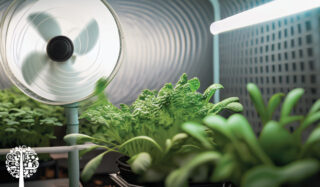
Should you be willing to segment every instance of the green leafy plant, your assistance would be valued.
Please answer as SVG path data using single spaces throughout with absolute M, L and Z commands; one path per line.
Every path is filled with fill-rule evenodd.
M 63 118 L 63 109 L 60 107 L 55 107 L 41 104 L 33 100 L 26 96 L 16 88 L 9 89 L 0 91 L 0 146 L 3 148 L 9 148 L 14 147 L 19 145 L 36 146 L 50 146 L 50 140 L 56 138 L 54 135 L 54 127 L 58 126 L 62 126 Z
M 206 89 L 203 95 L 197 91 L 200 86 L 200 81 L 196 78 L 188 80 L 187 75 L 183 74 L 175 86 L 170 83 L 164 85 L 164 87 L 158 91 L 144 90 L 133 104 L 129 106 L 123 104 L 118 108 L 110 103 L 103 94 L 105 80 L 100 80 L 97 85 L 96 95 L 98 95 L 98 101 L 91 106 L 81 116 L 91 123 L 89 123 L 90 128 L 81 131 L 91 136 L 80 134 L 69 135 L 65 137 L 66 142 L 76 138 L 80 142 L 89 141 L 99 145 L 83 152 L 85 153 L 99 147 L 107 148 L 107 151 L 98 156 L 87 164 L 82 174 L 82 179 L 89 180 L 105 154 L 111 151 L 117 151 L 130 157 L 129 162 L 134 172 L 142 175 L 142 178 L 154 181 L 162 180 L 169 172 L 180 164 L 180 159 L 176 159 L 177 156 L 182 156 L 186 153 L 197 148 L 197 143 L 190 140 L 187 134 L 181 132 L 181 124 L 186 121 L 199 121 L 208 114 L 216 114 L 223 110 L 229 110 L 237 112 L 242 111 L 242 106 L 239 102 L 239 98 L 235 97 L 229 98 L 218 103 L 214 104 L 209 101 L 217 90 L 223 88 L 221 84 L 215 84 Z
M 282 105 L 280 118 L 277 122 L 272 120 L 275 109 L 279 106 L 284 95 L 280 93 L 272 96 L 267 105 L 264 104 L 261 94 L 256 85 L 252 84 L 248 84 L 247 88 L 258 113 L 264 125 L 263 129 L 258 138 L 256 136 L 252 128 L 243 115 L 235 114 L 227 119 L 217 115 L 209 115 L 203 119 L 203 123 L 191 122 L 187 122 L 182 125 L 183 130 L 201 143 L 201 147 L 203 151 L 199 151 L 189 163 L 182 167 L 172 172 L 166 179 L 166 186 L 186 186 L 189 178 L 193 173 L 196 168 L 211 165 L 215 167 L 208 180 L 213 181 L 231 181 L 237 185 L 249 187 L 260 186 L 258 187 L 280 186 L 284 184 L 289 185 L 293 183 L 306 182 L 311 177 L 320 171 L 320 153 L 319 149 L 320 145 L 320 126 L 312 131 L 308 138 L 305 142 L 301 141 L 301 133 L 312 124 L 317 123 L 320 119 L 320 99 L 313 105 L 306 116 L 291 116 L 291 111 L 303 93 L 303 89 L 295 89 L 287 94 Z M 293 123 L 298 121 L 299 125 L 295 131 L 291 133 L 285 128 L 287 124 Z M 208 128 L 213 131 L 214 137 L 205 132 Z M 214 143 L 210 140 L 214 138 Z

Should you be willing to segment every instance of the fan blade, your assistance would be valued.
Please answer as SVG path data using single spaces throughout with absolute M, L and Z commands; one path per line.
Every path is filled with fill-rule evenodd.
M 97 22 L 94 20 L 92 20 L 81 32 L 74 42 L 75 52 L 80 55 L 83 55 L 87 53 L 93 49 L 97 42 L 99 35 L 99 28 Z
M 61 35 L 62 32 L 60 27 L 57 21 L 51 16 L 45 13 L 34 13 L 29 16 L 28 19 L 32 24 L 33 26 L 39 33 L 45 41 L 48 41 L 54 37 L 57 36 Z
M 49 60 L 47 56 L 44 54 L 35 52 L 35 53 L 30 54 L 25 60 L 22 65 L 22 73 L 25 80 L 30 86 L 41 72 L 46 64 Z

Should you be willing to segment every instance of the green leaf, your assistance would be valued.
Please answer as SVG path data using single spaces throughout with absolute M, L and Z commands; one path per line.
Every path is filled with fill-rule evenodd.
M 7 119 L 4 120 L 6 124 L 10 126 L 19 125 L 19 122 L 14 121 Z
M 308 138 L 305 144 L 305 145 L 309 145 L 314 143 L 320 141 L 320 125 L 319 127 L 312 131 L 312 132 Z
M 95 139 L 94 138 L 87 135 L 81 134 L 68 134 L 70 135 L 66 135 L 64 138 L 64 141 L 68 143 L 68 144 L 72 144 L 75 143 L 75 142 L 79 144 L 87 142 L 94 142 Z
M 27 129 L 20 129 L 21 132 L 25 133 L 29 133 L 31 132 Z
M 235 166 L 236 164 L 234 160 L 230 154 L 228 154 L 223 156 L 222 156 L 218 163 L 217 164 L 214 170 L 214 172 L 212 176 L 211 177 L 211 181 L 218 182 L 228 181 L 231 177 L 235 169 Z
M 251 99 L 255 107 L 255 108 L 259 115 L 261 119 L 263 124 L 265 125 L 267 123 L 268 119 L 268 115 L 267 113 L 265 104 L 262 97 L 261 93 L 259 89 L 255 84 L 251 83 L 248 83 L 250 84 L 247 84 L 247 89 L 249 93 Z
M 319 161 L 314 159 L 306 159 L 302 160 L 299 160 L 292 163 L 282 168 L 281 173 L 285 179 L 285 181 L 287 181 L 291 183 L 295 183 L 300 182 L 312 176 L 317 173 L 320 169 Z
M 315 129 L 312 131 L 304 145 L 303 145 L 301 153 L 301 157 L 304 157 L 306 155 L 313 154 L 315 152 L 319 151 L 319 147 L 316 147 L 317 145 L 320 141 L 320 125 L 319 127 Z
M 119 149 L 121 149 L 125 146 L 135 141 L 145 141 L 150 143 L 155 147 L 161 152 L 163 152 L 163 151 L 160 145 L 153 139 L 147 136 L 138 136 L 133 138 L 132 138 L 128 140 L 119 146 Z
M 33 119 L 24 119 L 26 120 L 21 120 L 22 123 L 34 123 L 36 121 Z
M 202 165 L 208 163 L 214 163 L 218 161 L 221 157 L 221 154 L 217 152 L 212 151 L 208 152 L 201 153 L 197 155 L 183 166 L 181 168 L 177 169 L 170 173 L 165 182 L 166 186 L 167 187 L 183 187 L 187 186 L 189 177 L 192 173 L 193 170 Z
M 276 187 L 288 182 L 293 183 L 300 182 L 315 174 L 319 169 L 319 165 L 318 161 L 309 159 L 311 160 L 305 160 L 297 161 L 286 166 L 281 168 L 274 167 L 265 165 L 256 167 L 248 171 L 243 178 L 241 186 L 250 187 Z
M 207 102 L 209 102 L 209 101 L 215 93 L 217 90 L 224 88 L 221 84 L 214 84 L 210 86 L 205 90 L 205 91 L 203 95 L 203 99 Z
M 131 157 L 131 158 L 128 162 L 130 165 L 133 172 L 137 174 L 141 174 L 147 171 L 147 169 L 151 166 L 152 160 L 152 159 L 149 153 L 143 152 L 140 153 L 135 155 Z
M 215 131 L 217 131 L 222 134 L 226 137 L 230 139 L 231 141 L 232 137 L 232 133 L 229 129 L 227 125 L 227 120 L 224 118 L 220 116 L 216 115 L 209 115 L 203 119 L 203 122 L 210 128 Z
M 233 112 L 242 112 L 243 111 L 243 107 L 242 104 L 241 104 L 237 102 L 234 102 L 229 104 L 226 106 L 226 110 L 227 109 Z
M 190 79 L 188 82 L 190 85 L 191 91 L 193 92 L 197 91 L 200 87 L 200 82 L 198 78 L 192 78 L 194 79 Z
M 100 165 L 104 156 L 109 152 L 111 151 L 107 151 L 105 152 L 104 152 L 94 158 L 87 163 L 82 172 L 81 177 L 84 182 L 88 182 L 91 179 L 99 165 Z
M 106 78 L 102 78 L 98 80 L 96 84 L 95 93 L 95 95 L 99 95 L 99 94 L 103 93 L 106 88 L 108 84 L 108 79 Z
M 298 128 L 294 133 L 295 136 L 298 142 L 299 141 L 300 143 L 301 139 L 301 136 L 303 131 L 309 127 L 311 125 L 315 123 L 320 120 L 320 110 L 319 112 L 311 113 L 309 113 L 305 119 L 303 121 Z
M 188 137 L 188 135 L 184 133 L 180 133 L 176 135 L 172 138 L 171 145 L 171 149 L 179 149 L 184 142 L 185 142 Z
M 284 117 L 280 123 L 281 126 L 283 127 L 294 122 L 303 120 L 304 116 L 288 116 Z
M 320 120 L 320 111 L 318 112 L 316 112 L 309 115 L 307 117 L 303 122 L 301 125 L 301 131 L 305 130 L 307 128 L 311 125 L 315 123 Z
M 297 158 L 299 150 L 299 146 L 296 142 L 294 136 L 276 122 L 274 121 L 269 121 L 263 129 L 260 135 L 259 142 L 261 146 L 266 153 L 275 163 L 279 165 L 283 165 L 288 163 L 291 162 Z
M 180 78 L 178 82 L 177 83 L 175 88 L 179 88 L 180 87 L 183 85 L 185 85 L 188 81 L 188 77 L 186 73 L 184 73 Z
M 3 131 L 7 132 L 11 132 L 15 133 L 16 131 L 16 129 L 12 128 L 7 128 Z
M 296 88 L 288 93 L 284 101 L 281 112 L 280 121 L 281 122 L 288 116 L 289 116 L 293 108 L 297 103 L 302 96 L 304 92 L 305 91 L 301 88 Z
M 282 99 L 285 95 L 282 93 L 276 93 L 278 94 L 274 94 L 271 98 L 268 103 L 267 110 L 268 115 L 267 119 L 268 121 L 272 120 L 272 117 L 276 109 L 280 104 Z
M 258 166 L 248 171 L 243 178 L 241 186 L 250 187 L 279 187 L 283 180 L 279 170 L 269 166 L 264 165 L 262 166 Z
M 258 157 L 263 163 L 268 164 L 272 164 L 272 162 L 263 151 L 260 146 L 255 135 L 253 130 L 250 125 L 246 119 L 246 118 L 239 114 L 234 114 L 229 118 L 227 122 L 228 126 L 232 133 L 236 138 L 245 140 L 248 145 L 249 145 L 251 149 Z
M 239 102 L 239 98 L 237 97 L 232 97 L 225 99 L 221 101 L 218 103 L 214 104 L 214 106 L 207 112 L 210 114 L 216 114 L 220 112 L 221 111 L 226 108 L 226 106 L 232 103 L 234 103 Z
M 209 140 L 206 131 L 206 127 L 198 123 L 194 122 L 187 122 L 182 125 L 182 129 L 189 134 L 202 143 L 203 146 L 208 149 L 212 149 L 212 145 Z
M 48 137 L 50 139 L 56 139 L 56 136 L 49 134 L 47 134 L 46 137 Z
M 309 115 L 314 113 L 320 110 L 320 99 L 318 99 L 313 105 L 308 114 Z

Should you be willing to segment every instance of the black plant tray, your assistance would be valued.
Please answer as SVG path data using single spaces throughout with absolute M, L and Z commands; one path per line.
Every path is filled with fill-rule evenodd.
M 129 159 L 129 157 L 125 156 L 121 156 L 116 162 L 117 165 L 119 170 L 119 176 L 127 182 L 127 183 L 139 186 L 150 187 L 162 187 L 164 186 L 164 182 L 148 183 L 142 183 L 137 180 L 139 177 L 139 176 L 133 173 L 129 164 L 127 164 L 127 162 Z M 190 182 L 189 185 L 189 187 L 235 187 L 233 184 L 229 183 L 194 183 Z

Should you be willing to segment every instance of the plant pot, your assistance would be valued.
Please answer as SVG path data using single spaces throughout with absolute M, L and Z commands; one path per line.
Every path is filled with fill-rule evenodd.
M 121 156 L 116 162 L 118 168 L 120 173 L 120 176 L 129 183 L 132 184 L 139 185 L 147 187 L 163 187 L 164 185 L 164 181 L 152 183 L 142 183 L 138 181 L 139 175 L 136 174 L 132 172 L 130 165 L 127 162 L 130 158 L 126 156 Z M 189 187 L 233 187 L 235 186 L 230 183 L 199 183 L 189 182 Z
M 130 158 L 126 156 L 121 156 L 116 162 L 118 168 L 120 173 L 120 176 L 129 183 L 132 184 L 138 184 L 142 185 L 137 180 L 139 176 L 137 174 L 133 173 L 130 166 L 127 162 Z

